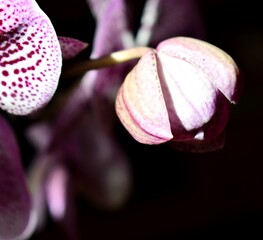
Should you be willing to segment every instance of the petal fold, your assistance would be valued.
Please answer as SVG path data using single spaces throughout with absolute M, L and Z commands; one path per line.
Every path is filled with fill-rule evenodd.
M 155 54 L 152 50 L 149 50 L 139 61 L 137 65 L 133 69 L 127 76 L 123 84 L 119 90 L 116 101 L 116 111 L 122 123 L 134 138 L 141 143 L 154 144 L 159 144 L 168 141 L 173 137 L 171 131 L 169 119 L 157 71 L 157 66 Z

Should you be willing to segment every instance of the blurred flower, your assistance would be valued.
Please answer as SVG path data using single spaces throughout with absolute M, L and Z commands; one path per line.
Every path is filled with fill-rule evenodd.
M 21 163 L 21 159 L 18 145 L 16 139 L 15 135 L 10 124 L 0 114 L 0 188 L 1 192 L 0 197 L 0 240 L 11 239 L 21 234 L 22 234 L 27 225 L 29 221 L 31 209 L 31 201 L 27 187 L 26 182 L 24 171 Z
M 46 14 L 42 11 L 34 0 L 4 0 L 0 2 L 0 52 L 1 80 L 0 107 L 7 112 L 18 115 L 26 115 L 44 106 L 52 97 L 57 87 L 61 69 L 62 60 L 60 46 L 54 28 Z
M 227 123 L 230 112 L 230 103 L 235 103 L 238 101 L 242 87 L 239 77 L 239 71 L 233 59 L 227 54 L 218 48 L 210 44 L 203 41 L 191 38 L 181 37 L 166 40 L 160 43 L 155 50 L 150 50 L 140 59 L 138 63 L 127 76 L 118 93 L 116 104 L 116 111 L 121 121 L 133 137 L 139 142 L 149 144 L 160 144 L 171 140 L 174 147 L 179 142 L 179 148 L 183 148 L 182 141 L 189 150 L 198 151 L 198 147 L 202 151 L 220 147 L 223 143 L 222 133 Z M 201 144 L 204 140 L 207 148 Z M 214 141 L 218 136 L 221 141 Z M 210 146 L 208 141 L 212 141 Z M 186 145 L 190 143 L 191 147 Z

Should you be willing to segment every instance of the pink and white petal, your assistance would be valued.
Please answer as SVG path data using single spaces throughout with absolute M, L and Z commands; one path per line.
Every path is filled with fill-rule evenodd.
M 75 57 L 82 51 L 87 48 L 88 44 L 88 43 L 81 41 L 80 40 L 68 37 L 58 36 L 60 37 L 58 37 L 62 53 L 62 56 L 63 60 L 67 60 Z
M 204 41 L 197 39 L 185 37 L 174 37 L 166 40 L 160 43 L 157 47 L 157 52 L 166 54 L 172 57 L 177 58 L 190 63 L 204 73 L 212 84 L 221 91 L 230 102 L 235 103 L 239 100 L 243 85 L 240 79 L 239 75 L 239 70 L 236 64 L 232 58 L 227 53 L 213 45 Z
M 173 138 L 171 131 L 169 118 L 165 103 L 159 78 L 157 71 L 157 65 L 155 53 L 150 49 L 139 61 L 138 63 L 127 76 L 123 84 L 119 90 L 116 100 L 116 111 L 118 116 L 122 123 L 134 138 L 141 143 L 150 144 L 159 144 L 168 141 Z
M 174 131 L 175 137 L 178 132 L 178 120 L 182 126 L 182 129 L 184 129 L 188 132 L 199 128 L 208 122 L 209 122 L 215 111 L 215 107 L 217 98 L 217 92 L 219 92 L 207 78 L 207 77 L 200 69 L 188 62 L 162 53 L 157 53 L 159 66 L 157 67 L 162 70 L 159 71 L 159 75 L 165 98 L 171 123 L 171 127 Z
M 49 19 L 46 15 L 39 7 L 36 2 L 27 0 L 23 1 L 12 1 L 9 0 L 0 2 L 0 19 L 2 24 L 0 30 L 1 31 L 0 40 L 0 107 L 4 110 L 12 114 L 21 115 L 26 115 L 44 106 L 52 97 L 57 87 L 62 65 L 61 50 L 55 31 Z
M 29 221 L 31 208 L 31 201 L 24 174 L 19 151 L 16 139 L 10 125 L 8 123 L 1 115 L 0 118 L 0 188 L 1 192 L 0 197 L 0 239 L 11 239 L 16 237 L 23 233 Z

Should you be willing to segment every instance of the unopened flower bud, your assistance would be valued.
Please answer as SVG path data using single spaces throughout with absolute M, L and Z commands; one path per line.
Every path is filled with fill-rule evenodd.
M 160 144 L 171 140 L 180 142 L 195 141 L 211 141 L 222 133 L 226 125 L 229 118 L 230 108 L 230 103 L 236 103 L 239 99 L 242 85 L 239 79 L 239 70 L 233 59 L 226 53 L 220 49 L 206 42 L 192 38 L 180 37 L 176 37 L 164 41 L 159 44 L 155 50 L 150 50 L 140 59 L 138 63 L 127 76 L 118 93 L 116 101 L 116 112 L 122 123 L 129 132 L 137 141 L 147 144 Z

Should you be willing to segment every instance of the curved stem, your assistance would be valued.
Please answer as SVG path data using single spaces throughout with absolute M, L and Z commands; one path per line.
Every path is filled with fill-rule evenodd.
M 63 69 L 61 76 L 62 79 L 70 78 L 75 77 L 82 75 L 89 70 L 102 68 L 111 66 L 129 61 L 135 59 L 142 57 L 145 53 L 147 51 L 152 48 L 146 47 L 134 47 L 136 48 L 132 48 L 114 52 L 108 55 L 95 59 L 84 60 L 70 65 Z

